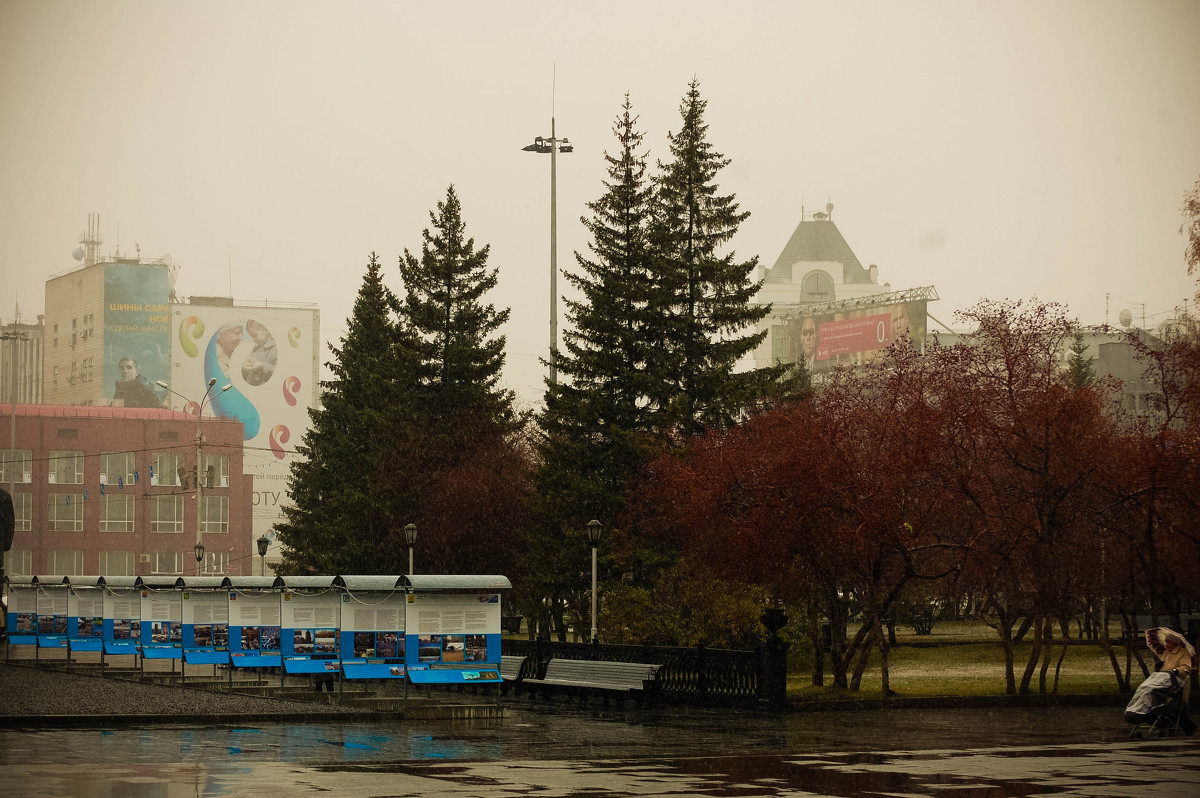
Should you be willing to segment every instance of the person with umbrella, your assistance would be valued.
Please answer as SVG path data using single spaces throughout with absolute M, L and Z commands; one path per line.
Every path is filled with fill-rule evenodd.
M 1191 674 L 1196 665 L 1196 651 L 1182 634 L 1165 627 L 1156 627 L 1146 631 L 1146 643 L 1161 663 L 1161 670 L 1176 672 L 1183 684 L 1183 698 L 1185 707 L 1190 696 Z

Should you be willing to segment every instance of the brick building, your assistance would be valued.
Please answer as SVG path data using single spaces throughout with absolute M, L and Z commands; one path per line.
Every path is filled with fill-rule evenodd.
M 159 409 L 48 405 L 0 404 L 0 419 L 15 413 L 15 449 L 0 449 L 0 484 L 12 493 L 17 526 L 12 550 L 5 557 L 6 574 L 70 575 L 136 575 L 196 573 L 197 538 L 204 546 L 199 572 L 207 574 L 253 574 L 251 543 L 253 477 L 243 473 L 243 423 Z M 202 478 L 202 513 L 198 519 L 197 470 Z M 203 450 L 197 450 L 197 427 L 203 430 Z

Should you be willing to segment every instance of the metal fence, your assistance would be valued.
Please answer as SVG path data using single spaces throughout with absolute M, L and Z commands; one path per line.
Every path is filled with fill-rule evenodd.
M 656 678 L 656 701 L 726 706 L 773 707 L 782 693 L 780 684 L 771 689 L 772 674 L 782 673 L 786 679 L 786 648 L 770 645 L 749 650 L 710 649 L 702 645 L 692 648 L 571 643 L 542 640 L 523 640 L 507 638 L 502 641 L 502 654 L 526 657 L 522 677 L 544 678 L 547 663 L 554 658 L 643 663 L 660 665 Z

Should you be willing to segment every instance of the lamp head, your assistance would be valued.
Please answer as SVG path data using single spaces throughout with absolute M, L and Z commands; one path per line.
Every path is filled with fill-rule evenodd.
M 404 531 L 406 541 L 409 546 L 414 546 L 417 539 L 417 528 L 415 524 L 411 523 L 405 526 Z
M 215 385 L 217 381 L 216 377 L 213 377 L 208 380 L 207 387 L 210 389 Z
M 264 558 L 269 546 L 270 540 L 265 533 L 256 540 L 259 556 Z
M 586 532 L 589 543 L 593 547 L 597 546 L 600 540 L 602 525 L 598 520 L 593 519 L 586 526 Z
M 194 553 L 197 563 L 199 563 L 203 560 L 205 552 L 205 545 L 201 542 L 197 542 L 194 547 Z
M 160 381 L 156 381 L 156 385 L 161 388 L 165 390 L 169 390 L 169 386 L 163 381 L 159 380 Z

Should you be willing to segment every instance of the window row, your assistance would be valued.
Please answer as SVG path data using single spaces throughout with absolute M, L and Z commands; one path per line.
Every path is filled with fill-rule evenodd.
M 40 575 L 73 576 L 96 574 L 107 576 L 130 576 L 151 574 L 180 575 L 194 572 L 195 564 L 193 553 L 190 549 L 186 551 L 158 551 L 140 554 L 130 551 L 99 551 L 95 568 L 85 568 L 85 553 L 80 550 L 51 550 L 46 552 L 46 567 L 36 572 Z M 33 575 L 32 552 L 27 549 L 14 549 L 4 554 L 5 572 L 12 575 Z M 206 553 L 200 570 L 204 574 L 216 575 L 226 573 L 229 562 L 229 551 L 211 551 Z
M 46 529 L 55 532 L 82 532 L 84 525 L 84 508 L 86 501 L 99 502 L 99 532 L 134 532 L 139 503 L 149 517 L 149 531 L 153 533 L 180 533 L 184 531 L 184 495 L 153 494 L 138 496 L 126 493 L 110 493 L 97 497 L 86 498 L 83 493 L 50 493 L 46 501 Z M 225 496 L 202 496 L 201 533 L 225 533 L 229 531 L 229 498 Z M 29 492 L 18 492 L 12 496 L 16 533 L 33 531 L 32 496 Z
M 194 486 L 196 477 L 186 462 L 188 456 L 179 452 L 160 452 L 152 454 L 146 472 L 139 472 L 133 452 L 100 453 L 99 481 L 101 485 L 125 487 L 140 483 L 144 477 L 151 486 Z M 61 485 L 84 484 L 84 455 L 82 451 L 56 450 L 48 452 L 48 483 Z M 32 483 L 32 450 L 2 450 L 0 454 L 0 483 Z M 231 457 L 219 454 L 202 454 L 200 474 L 206 488 L 228 488 Z

